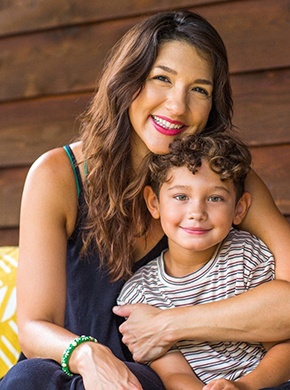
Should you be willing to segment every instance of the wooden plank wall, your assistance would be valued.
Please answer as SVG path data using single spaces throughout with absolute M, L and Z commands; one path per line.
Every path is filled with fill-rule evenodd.
M 290 34 L 290 0 L 141 0 L 32 0 L 25 2 L 11 0 L 1 3 L 0 10 L 0 245 L 16 245 L 18 240 L 19 206 L 24 181 L 29 167 L 36 158 L 48 149 L 65 144 L 76 136 L 78 129 L 77 117 L 83 111 L 94 89 L 95 81 L 106 52 L 128 28 L 145 15 L 168 9 L 188 8 L 205 16 L 217 28 L 224 40 L 228 49 L 235 104 L 235 122 L 244 138 L 249 142 L 254 156 L 254 167 L 268 185 L 280 210 L 289 218 L 290 214 L 290 116 L 290 52 L 289 48 Z

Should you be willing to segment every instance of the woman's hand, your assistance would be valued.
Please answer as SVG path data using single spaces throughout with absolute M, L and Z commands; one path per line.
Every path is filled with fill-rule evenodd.
M 164 311 L 145 304 L 134 304 L 128 305 L 113 307 L 113 312 L 117 315 L 128 318 L 119 328 L 119 329 L 123 336 L 122 340 L 127 346 L 133 355 L 134 360 L 138 362 L 145 363 L 155 359 L 163 355 L 168 351 L 175 341 L 171 339 L 172 332 L 169 329 L 169 322 L 167 323 L 164 314 L 166 311 L 166 315 L 170 315 L 170 310 Z
M 79 372 L 83 379 L 84 386 L 86 390 L 142 390 L 142 386 L 135 376 L 122 361 L 115 357 L 111 351 L 106 347 L 100 344 L 90 343 L 85 343 L 76 348 L 71 357 L 69 365 L 72 372 Z

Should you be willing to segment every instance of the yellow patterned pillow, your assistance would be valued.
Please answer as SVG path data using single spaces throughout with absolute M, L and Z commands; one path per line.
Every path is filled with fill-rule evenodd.
M 16 318 L 16 273 L 18 261 L 18 247 L 0 247 L 0 379 L 16 362 L 20 353 L 20 347 L 18 341 L 18 332 Z

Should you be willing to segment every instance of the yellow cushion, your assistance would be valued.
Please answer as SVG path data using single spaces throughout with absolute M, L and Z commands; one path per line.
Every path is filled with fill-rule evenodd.
M 18 341 L 18 332 L 16 318 L 16 273 L 18 261 L 18 247 L 0 247 L 0 379 L 16 362 L 20 353 L 20 347 Z

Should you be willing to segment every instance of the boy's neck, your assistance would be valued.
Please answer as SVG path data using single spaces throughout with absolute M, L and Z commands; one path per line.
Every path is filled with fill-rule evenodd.
M 169 243 L 169 249 L 164 254 L 164 263 L 165 271 L 169 276 L 176 277 L 183 277 L 197 271 L 205 265 L 209 261 L 215 256 L 218 245 L 210 248 L 205 251 L 195 251 L 189 250 L 182 248 L 174 248 Z

